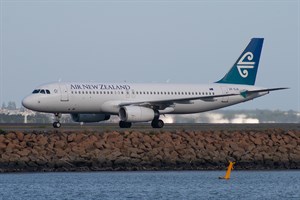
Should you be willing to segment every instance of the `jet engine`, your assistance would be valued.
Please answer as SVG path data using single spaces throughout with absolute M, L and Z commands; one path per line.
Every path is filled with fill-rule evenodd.
M 72 120 L 75 122 L 83 122 L 87 123 L 92 122 L 97 122 L 104 121 L 110 119 L 110 115 L 106 114 L 71 114 Z
M 147 122 L 159 117 L 159 115 L 158 111 L 154 111 L 153 109 L 139 106 L 123 106 L 125 107 L 121 107 L 119 111 L 119 116 L 121 120 L 121 121 L 128 122 Z

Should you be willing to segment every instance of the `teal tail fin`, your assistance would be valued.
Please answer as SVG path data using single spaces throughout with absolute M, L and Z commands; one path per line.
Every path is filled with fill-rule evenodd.
M 227 74 L 220 80 L 215 83 L 219 83 L 238 84 L 250 85 L 254 85 L 255 83 L 257 71 L 259 64 L 260 57 L 264 39 L 262 38 L 252 38 L 250 42 L 246 48 L 240 56 Z

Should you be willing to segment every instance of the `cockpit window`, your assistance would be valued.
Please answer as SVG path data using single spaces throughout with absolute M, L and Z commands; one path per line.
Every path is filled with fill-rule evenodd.
M 36 89 L 31 93 L 35 94 L 39 93 L 44 94 L 51 94 L 50 90 L 46 89 Z
M 36 89 L 31 93 L 35 94 L 40 92 L 40 90 L 38 89 Z

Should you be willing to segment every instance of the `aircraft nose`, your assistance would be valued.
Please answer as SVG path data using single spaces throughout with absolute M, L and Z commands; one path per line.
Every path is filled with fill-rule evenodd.
M 32 110 L 34 107 L 34 101 L 32 97 L 30 96 L 25 97 L 22 101 L 22 104 L 25 108 L 30 109 Z

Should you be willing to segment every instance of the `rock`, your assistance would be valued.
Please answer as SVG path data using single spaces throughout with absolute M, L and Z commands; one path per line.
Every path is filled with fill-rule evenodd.
M 10 142 L 8 143 L 7 144 L 5 151 L 9 153 L 12 153 L 15 148 L 16 150 L 16 144 Z
M 60 148 L 60 149 L 64 148 L 66 144 L 65 141 L 61 140 L 57 141 L 56 141 L 54 145 L 54 148 Z
M 72 147 L 72 152 L 73 152 L 78 155 L 80 156 L 85 154 L 86 152 L 84 148 L 76 146 Z
M 58 158 L 62 158 L 66 156 L 66 152 L 63 150 L 59 148 L 57 149 L 55 149 L 55 153 Z
M 5 139 L 5 136 L 1 134 L 0 135 L 0 143 L 3 143 Z
M 23 141 L 24 137 L 24 136 L 23 132 L 17 132 L 16 135 L 17 139 L 21 142 Z
M 99 149 L 103 149 L 105 144 L 105 141 L 101 140 L 100 141 L 96 141 L 94 144 L 95 148 Z
M 300 162 L 300 154 L 296 154 L 292 153 L 290 154 L 289 155 L 289 160 L 293 162 Z
M 76 135 L 77 134 L 73 133 L 67 136 L 67 140 L 69 143 L 74 141 L 76 137 Z
M 83 141 L 86 136 L 85 134 L 80 133 L 76 134 L 76 135 L 74 139 L 75 142 L 78 143 Z
M 3 151 L 6 149 L 7 145 L 3 143 L 0 143 L 0 150 Z
M 286 153 L 287 151 L 288 150 L 284 147 L 282 146 L 281 145 L 278 149 L 279 152 Z
M 257 145 L 261 145 L 262 143 L 261 138 L 257 137 L 253 140 L 253 143 Z
M 18 155 L 23 156 L 28 156 L 31 151 L 27 149 L 24 149 L 20 151 L 19 150 Z
M 227 164 L 227 160 L 234 159 L 239 160 L 239 169 L 289 169 L 287 168 L 300 169 L 300 131 L 284 131 L 280 129 L 267 129 L 269 130 L 223 131 L 180 131 L 170 132 L 162 130 L 145 133 L 140 131 L 108 132 L 92 132 L 94 133 L 74 131 L 67 132 L 63 131 L 35 132 L 31 133 L 17 132 L 12 131 L 4 134 L 0 134 L 0 171 L 4 170 L 3 166 L 19 171 L 26 170 L 36 170 L 39 168 L 43 168 L 48 171 L 63 171 L 72 169 L 79 171 L 92 169 L 95 170 L 116 170 L 183 169 L 220 169 L 220 165 Z
M 118 157 L 122 156 L 122 153 L 119 151 L 115 151 L 113 152 L 107 156 L 107 159 L 113 161 L 117 159 Z
M 135 138 L 131 138 L 131 143 L 133 147 L 138 147 L 139 143 L 140 145 L 140 140 L 139 139 L 134 137 Z
M 285 144 L 289 144 L 290 140 L 290 137 L 286 135 L 283 136 L 283 142 L 284 140 Z
M 7 139 L 14 140 L 17 138 L 15 133 L 14 132 L 10 132 L 5 135 Z
M 42 146 L 46 146 L 44 145 L 48 144 L 48 138 L 45 136 L 40 137 L 37 141 L 37 145 Z
M 295 139 L 297 138 L 297 137 L 293 131 L 288 131 L 286 134 L 290 136 Z

